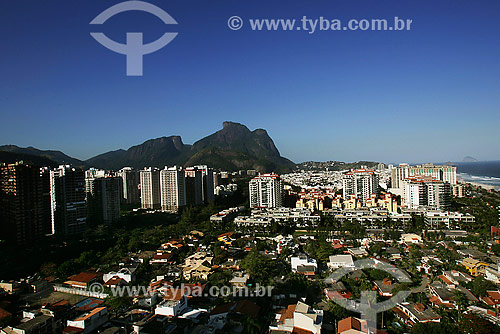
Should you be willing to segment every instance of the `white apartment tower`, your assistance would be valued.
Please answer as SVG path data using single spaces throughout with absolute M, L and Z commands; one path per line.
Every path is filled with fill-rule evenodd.
M 432 178 L 446 182 L 452 185 L 457 184 L 456 170 L 456 166 L 441 165 L 425 164 L 421 165 L 411 166 L 407 164 L 401 164 L 396 168 L 392 169 L 392 188 L 402 188 L 404 180 L 410 177 L 419 175 L 432 177 Z
M 262 174 L 252 179 L 249 184 L 250 202 L 250 207 L 260 207 L 275 208 L 283 206 L 283 183 L 279 175 L 272 173 L 274 174 Z
M 431 177 L 418 175 L 410 177 L 402 181 L 403 194 L 402 197 L 404 206 L 414 209 L 420 206 L 428 206 L 440 209 L 446 209 L 449 207 L 451 198 L 451 186 L 448 182 L 444 182 Z
M 160 171 L 160 184 L 161 202 L 161 206 L 162 210 L 169 211 L 177 212 L 179 208 L 186 205 L 186 190 L 185 173 L 182 167 L 173 166 L 175 167 L 165 167 L 165 169 Z
M 359 200 L 363 203 L 370 198 L 372 194 L 378 194 L 378 177 L 373 170 L 359 169 L 357 170 L 352 170 L 343 175 L 342 181 L 343 185 L 343 197 L 346 201 L 352 194 Z
M 141 209 L 156 209 L 160 208 L 160 173 L 158 169 L 153 167 L 149 167 L 140 171 L 141 200 Z

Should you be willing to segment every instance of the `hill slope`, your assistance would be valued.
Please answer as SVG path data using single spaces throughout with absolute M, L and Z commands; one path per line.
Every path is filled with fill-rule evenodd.
M 70 157 L 60 151 L 48 150 L 40 150 L 33 147 L 22 148 L 15 145 L 4 145 L 0 147 L 0 151 L 13 153 L 23 155 L 35 156 L 42 157 L 49 159 L 58 164 L 70 164 L 76 166 L 83 166 L 84 164 L 81 160 Z
M 259 129 L 252 131 L 242 124 L 231 122 L 224 122 L 222 129 L 190 145 L 184 144 L 180 136 L 164 137 L 148 140 L 139 145 L 133 146 L 126 150 L 121 149 L 101 154 L 84 161 L 72 158 L 59 151 L 43 151 L 32 147 L 22 148 L 12 145 L 0 146 L 0 151 L 21 154 L 28 154 L 49 159 L 59 164 L 70 164 L 81 167 L 93 167 L 111 170 L 117 170 L 126 166 L 141 168 L 149 166 L 163 167 L 169 165 L 177 165 L 190 166 L 202 164 L 215 168 L 233 171 L 243 169 L 255 169 L 261 172 L 287 172 L 295 168 L 295 163 L 281 156 L 273 141 L 265 130 Z

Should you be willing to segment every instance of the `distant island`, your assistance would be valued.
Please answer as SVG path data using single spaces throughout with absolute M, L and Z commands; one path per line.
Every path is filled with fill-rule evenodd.
M 469 156 L 467 156 L 463 158 L 462 162 L 478 162 L 478 160 L 473 157 Z

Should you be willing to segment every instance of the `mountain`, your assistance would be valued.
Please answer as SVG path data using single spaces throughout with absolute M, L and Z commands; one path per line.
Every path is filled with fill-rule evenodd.
M 118 150 L 105 153 L 84 161 L 88 166 L 93 167 L 116 170 L 126 166 L 138 168 L 149 166 L 161 166 L 177 164 L 183 164 L 186 160 L 185 155 L 191 146 L 183 143 L 180 136 L 172 136 L 168 137 L 163 137 L 149 140 L 139 145 L 131 147 L 127 150 Z
M 70 157 L 60 151 L 46 150 L 40 150 L 33 147 L 22 148 L 15 145 L 4 145 L 0 147 L 0 152 L 7 152 L 16 154 L 33 156 L 42 157 L 50 160 L 58 164 L 70 164 L 79 167 L 83 166 L 85 164 L 81 160 Z
M 106 169 L 118 169 L 125 166 L 140 168 L 151 166 L 162 167 L 168 165 L 177 165 L 190 166 L 204 164 L 214 168 L 218 168 L 227 170 L 254 169 L 264 172 L 269 171 L 283 172 L 291 170 L 296 166 L 293 162 L 281 156 L 274 143 L 265 130 L 259 129 L 252 131 L 242 124 L 231 122 L 224 122 L 221 130 L 198 141 L 191 145 L 184 144 L 180 136 L 163 137 L 149 140 L 139 145 L 131 147 L 127 150 L 120 150 L 108 152 L 97 156 L 85 161 L 88 166 Z
M 185 165 L 189 165 L 206 164 L 215 168 L 231 170 L 248 169 L 255 169 L 261 171 L 271 171 L 282 172 L 294 169 L 295 165 L 293 162 L 281 156 L 273 141 L 265 129 L 258 129 L 251 131 L 245 126 L 241 124 L 232 122 L 224 122 L 221 130 L 194 143 L 190 150 L 191 154 Z
M 462 161 L 463 162 L 478 162 L 478 160 L 470 156 L 466 156 Z
M 162 167 L 168 165 L 177 165 L 190 166 L 204 164 L 213 168 L 233 171 L 244 169 L 255 169 L 262 172 L 287 172 L 295 168 L 295 163 L 281 156 L 273 141 L 268 134 L 266 130 L 258 129 L 251 131 L 244 125 L 232 122 L 224 122 L 222 129 L 196 142 L 192 145 L 184 144 L 180 136 L 174 136 L 164 137 L 148 140 L 139 145 L 133 146 L 126 150 L 121 149 L 101 154 L 87 160 L 83 161 L 70 157 L 59 151 L 45 151 L 31 147 L 23 148 L 13 145 L 0 146 L 0 157 L 4 157 L 6 162 L 21 160 L 31 161 L 50 166 L 54 164 L 69 164 L 79 167 L 93 167 L 111 170 L 117 170 L 125 166 L 140 168 L 148 166 Z
M 23 162 L 39 166 L 53 167 L 57 167 L 59 164 L 45 157 L 41 156 L 10 152 L 0 151 L 0 162 L 9 164 L 14 163 L 18 161 L 23 161 Z

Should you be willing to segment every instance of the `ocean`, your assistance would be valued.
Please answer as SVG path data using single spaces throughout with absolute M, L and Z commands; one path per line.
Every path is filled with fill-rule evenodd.
M 453 163 L 457 168 L 457 179 L 460 181 L 476 183 L 493 186 L 497 189 L 500 189 L 500 161 L 481 161 L 479 162 L 467 162 Z

